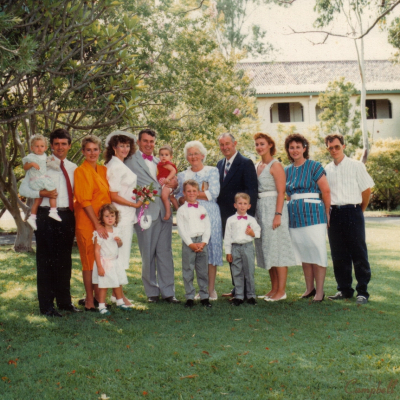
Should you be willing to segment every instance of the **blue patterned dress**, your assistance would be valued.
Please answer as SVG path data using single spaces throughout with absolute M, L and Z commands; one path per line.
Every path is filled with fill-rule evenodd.
M 185 171 L 181 172 L 176 176 L 178 177 L 179 193 L 175 196 L 178 199 L 183 196 L 183 184 L 186 180 L 191 179 L 195 180 L 199 185 L 200 192 L 202 189 L 203 182 L 208 182 L 209 187 L 205 192 L 209 200 L 198 200 L 199 204 L 205 207 L 211 223 L 211 236 L 208 245 L 208 254 L 209 258 L 208 263 L 217 266 L 223 266 L 222 251 L 222 245 L 223 241 L 222 234 L 222 225 L 219 207 L 216 202 L 218 196 L 220 191 L 220 183 L 219 172 L 216 167 L 204 166 L 204 168 L 197 172 L 193 172 L 190 167 Z

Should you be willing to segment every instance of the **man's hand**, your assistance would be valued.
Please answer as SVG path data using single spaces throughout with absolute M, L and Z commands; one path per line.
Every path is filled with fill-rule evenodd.
M 45 197 L 53 199 L 56 199 L 58 195 L 57 190 L 55 189 L 50 191 L 48 190 L 43 189 L 42 191 L 41 189 L 39 193 L 40 197 Z
M 204 242 L 200 242 L 202 243 L 198 243 L 199 252 L 202 252 L 204 248 L 206 245 L 206 243 Z
M 114 239 L 117 243 L 118 247 L 121 247 L 123 244 L 122 239 L 121 241 L 120 237 L 115 237 Z
M 171 182 L 166 182 L 165 185 L 167 187 L 175 190 L 178 186 L 178 182 L 176 177 L 174 177 L 174 178 L 169 181 Z
M 199 253 L 199 243 L 193 243 L 188 246 L 188 247 L 193 251 L 197 253 L 198 251 Z
M 227 262 L 231 263 L 233 262 L 233 258 L 231 254 L 226 254 L 226 258 Z
M 253 230 L 250 225 L 248 225 L 245 232 L 246 234 L 252 237 L 255 237 L 255 234 Z

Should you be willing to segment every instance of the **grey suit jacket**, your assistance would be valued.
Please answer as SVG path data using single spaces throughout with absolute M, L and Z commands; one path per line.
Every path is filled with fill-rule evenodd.
M 158 191 L 157 195 L 161 195 L 161 187 L 157 180 L 153 178 L 140 152 L 138 151 L 127 159 L 126 158 L 125 163 L 137 176 L 137 185 L 142 186 L 153 184 L 154 189 Z M 161 212 L 161 218 L 163 218 L 165 214 L 165 209 L 160 197 L 156 197 L 154 202 L 150 203 L 148 208 L 146 212 L 147 215 L 150 215 L 153 220 L 157 219 Z M 158 164 L 159 159 L 155 157 L 153 159 L 154 164 Z M 139 214 L 140 208 L 135 211 Z

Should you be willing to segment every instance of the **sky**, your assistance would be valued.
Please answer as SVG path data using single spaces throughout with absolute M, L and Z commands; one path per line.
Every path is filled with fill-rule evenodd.
M 319 42 L 325 37 L 318 34 L 291 34 L 290 27 L 297 31 L 314 30 L 313 24 L 318 15 L 313 9 L 316 0 L 296 0 L 290 7 L 284 8 L 277 5 L 264 5 L 252 10 L 246 22 L 249 27 L 253 23 L 258 24 L 267 31 L 266 41 L 272 43 L 275 49 L 273 56 L 273 61 L 307 61 L 356 60 L 357 56 L 353 40 L 331 37 L 322 45 L 315 45 L 310 42 Z M 396 50 L 387 42 L 387 32 L 383 32 L 376 26 L 365 38 L 365 60 L 380 59 L 389 59 Z M 348 31 L 347 24 L 343 19 L 334 22 L 331 29 L 336 32 L 342 33 Z M 396 16 L 400 16 L 400 5 L 389 18 L 389 22 Z M 271 57 L 258 60 L 260 61 L 271 61 Z M 247 61 L 255 61 L 251 59 Z

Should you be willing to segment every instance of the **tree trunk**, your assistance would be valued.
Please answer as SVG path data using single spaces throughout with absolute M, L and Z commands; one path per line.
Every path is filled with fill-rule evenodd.
M 32 236 L 33 232 L 32 229 L 28 223 L 23 221 L 21 217 L 17 218 L 14 218 L 17 226 L 17 234 L 16 239 L 14 243 L 14 250 L 17 252 L 34 252 L 31 245 L 32 241 Z
M 390 189 L 387 189 L 387 211 L 389 212 L 391 211 L 390 200 L 391 200 L 390 193 Z

